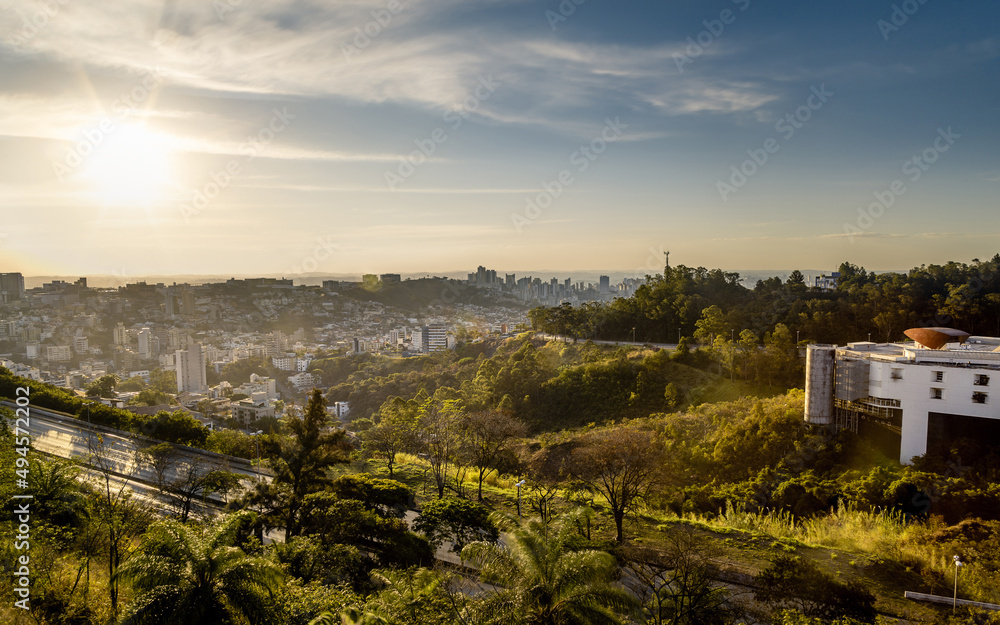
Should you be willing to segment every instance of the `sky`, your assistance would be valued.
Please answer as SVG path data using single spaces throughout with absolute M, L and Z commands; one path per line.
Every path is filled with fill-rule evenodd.
M 673 264 L 728 268 L 829 268 L 847 261 L 879 271 L 993 256 L 1000 248 L 1000 85 L 1000 4 L 988 0 L 819 1 L 707 0 L 639 2 L 484 0 L 115 0 L 9 0 L 0 6 L 0 267 L 30 275 L 309 274 L 474 271 L 479 264 L 505 271 L 617 270 L 641 275 L 661 269 L 666 249 Z

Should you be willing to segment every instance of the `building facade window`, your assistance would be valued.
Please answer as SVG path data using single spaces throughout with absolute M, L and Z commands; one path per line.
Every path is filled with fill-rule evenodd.
M 981 374 L 977 374 L 974 379 L 974 385 L 981 386 L 989 386 L 989 379 L 990 379 L 988 375 Z
M 973 392 L 972 399 L 973 403 L 982 404 L 986 404 L 988 399 L 987 393 L 981 392 Z
M 890 376 L 892 380 L 901 380 L 903 377 L 903 370 L 900 368 L 892 368 L 891 371 L 891 376 Z
M 943 389 L 939 388 L 931 388 L 930 391 L 931 391 L 930 398 L 932 399 L 943 400 Z
M 934 381 L 939 382 L 943 382 L 944 380 L 944 372 L 942 371 L 934 371 L 933 373 L 934 377 Z

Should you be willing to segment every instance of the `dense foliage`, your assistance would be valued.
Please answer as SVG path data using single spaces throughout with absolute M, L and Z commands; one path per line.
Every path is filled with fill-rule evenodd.
M 665 268 L 664 274 L 652 276 L 633 298 L 620 298 L 608 303 L 594 302 L 575 307 L 569 305 L 531 310 L 530 317 L 535 330 L 578 337 L 598 339 L 628 340 L 634 332 L 639 341 L 676 342 L 680 336 L 694 337 L 698 322 L 707 308 L 717 306 L 724 314 L 724 332 L 748 330 L 760 338 L 782 323 L 803 338 L 816 342 L 844 344 L 872 334 L 872 340 L 885 341 L 901 340 L 904 329 L 926 326 L 953 326 L 972 333 L 1000 335 L 1000 253 L 988 261 L 973 260 L 970 264 L 951 262 L 914 268 L 905 273 L 875 273 L 846 262 L 839 267 L 840 278 L 835 292 L 826 292 L 806 286 L 801 272 L 793 272 L 784 283 L 776 277 L 758 281 L 753 290 L 743 287 L 737 273 L 680 266 Z

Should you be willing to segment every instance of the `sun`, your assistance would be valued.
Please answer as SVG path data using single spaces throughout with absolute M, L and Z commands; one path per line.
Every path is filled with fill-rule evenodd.
M 132 208 L 149 208 L 158 203 L 167 201 L 172 179 L 172 156 L 167 137 L 149 130 L 143 125 L 132 124 L 120 126 L 107 133 L 88 158 L 82 173 L 96 201 L 105 206 Z

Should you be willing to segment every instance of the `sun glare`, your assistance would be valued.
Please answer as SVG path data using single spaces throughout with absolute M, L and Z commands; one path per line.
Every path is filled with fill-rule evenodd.
M 171 156 L 166 137 L 150 131 L 141 125 L 130 125 L 120 127 L 109 133 L 87 160 L 83 174 L 93 192 L 95 201 L 107 206 L 131 208 L 150 208 L 158 202 L 166 201 L 171 181 Z

